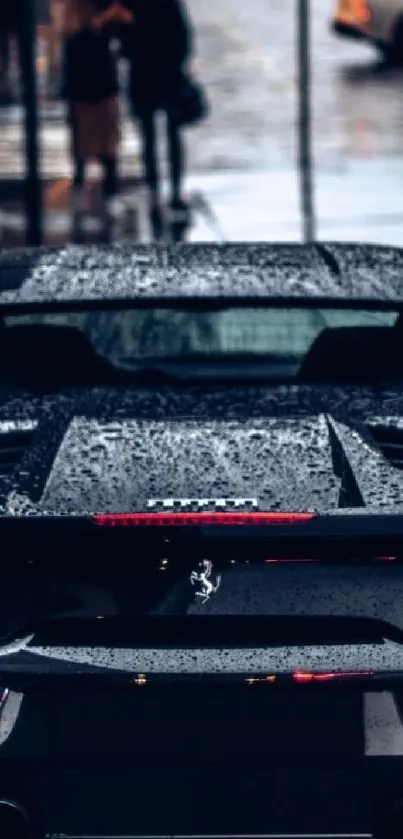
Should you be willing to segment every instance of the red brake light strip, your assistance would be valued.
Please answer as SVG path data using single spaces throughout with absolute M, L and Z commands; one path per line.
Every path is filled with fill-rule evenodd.
M 92 521 L 101 526 L 187 526 L 201 526 L 205 525 L 220 526 L 283 525 L 292 525 L 309 521 L 316 517 L 314 513 L 280 513 L 258 512 L 241 512 L 237 513 L 213 512 L 155 512 L 151 513 L 109 514 L 99 514 L 91 516 Z
M 349 672 L 345 671 L 343 672 L 338 672 L 322 673 L 296 672 L 292 674 L 293 681 L 299 683 L 322 682 L 330 681 L 343 678 L 369 677 L 373 674 L 368 671 L 357 671 Z
M 352 671 L 330 672 L 308 672 L 298 671 L 291 674 L 287 674 L 286 678 L 290 679 L 294 682 L 300 684 L 310 684 L 318 682 L 330 682 L 335 680 L 357 678 L 369 678 L 373 676 L 372 671 Z M 246 678 L 247 685 L 274 683 L 282 679 L 281 674 L 262 676 L 254 676 Z

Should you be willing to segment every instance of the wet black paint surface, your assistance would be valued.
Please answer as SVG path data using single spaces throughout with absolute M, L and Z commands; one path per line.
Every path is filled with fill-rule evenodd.
M 371 435 L 371 425 L 393 427 L 398 440 L 403 433 L 403 394 L 400 387 L 378 388 L 305 386 L 261 387 L 152 387 L 78 389 L 37 397 L 3 387 L 0 397 L 0 442 L 7 448 L 7 434 L 23 431 L 22 458 L 0 481 L 0 511 L 11 514 L 114 512 L 144 510 L 150 498 L 189 497 L 204 498 L 253 497 L 261 510 L 299 510 L 334 511 L 341 507 L 399 509 L 403 495 L 403 472 L 388 461 Z M 403 251 L 385 247 L 329 244 L 325 246 L 275 245 L 196 246 L 125 248 L 71 247 L 0 253 L 0 280 L 5 289 L 10 276 L 14 289 L 0 293 L 0 303 L 100 300 L 116 297 L 143 298 L 201 296 L 278 296 L 398 301 L 402 298 Z M 21 274 L 21 288 L 16 291 L 16 272 Z

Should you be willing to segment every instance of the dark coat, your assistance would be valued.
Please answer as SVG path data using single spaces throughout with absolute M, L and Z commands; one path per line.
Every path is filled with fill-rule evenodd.
M 191 26 L 181 0 L 125 0 L 125 4 L 134 12 L 134 24 L 126 29 L 122 39 L 123 53 L 130 63 L 129 97 L 134 113 L 138 115 L 152 111 L 167 109 L 175 100 L 181 81 L 181 72 L 190 56 L 192 48 L 192 35 Z
M 80 103 L 96 103 L 102 100 L 110 98 L 118 93 L 118 76 L 115 58 L 111 51 L 108 35 L 103 32 L 96 32 L 88 27 L 65 39 L 64 52 L 62 90 L 62 97 L 68 101 Z
M 50 4 L 50 0 L 35 0 L 34 4 L 36 16 L 37 23 L 44 25 L 51 23 Z
M 2 35 L 8 33 L 17 29 L 23 10 L 23 0 L 13 0 L 13 2 L 4 0 L 0 0 L 0 34 Z

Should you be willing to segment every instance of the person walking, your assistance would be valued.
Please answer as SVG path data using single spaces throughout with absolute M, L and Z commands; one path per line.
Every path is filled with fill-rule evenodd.
M 103 168 L 103 194 L 108 209 L 112 211 L 112 205 L 118 190 L 117 159 L 119 135 L 118 75 L 115 57 L 110 45 L 110 25 L 133 22 L 131 13 L 118 2 L 102 3 L 96 0 L 66 0 L 64 23 L 64 48 L 62 94 L 68 105 L 68 116 L 71 135 L 71 149 L 74 167 L 72 198 L 72 210 L 76 213 L 83 209 L 83 199 L 87 164 L 91 161 L 99 161 Z
M 122 53 L 130 63 L 128 97 L 133 117 L 138 121 L 142 143 L 142 155 L 146 183 L 149 193 L 149 214 L 154 237 L 161 238 L 163 230 L 160 189 L 160 177 L 157 153 L 157 113 L 165 113 L 166 121 L 171 193 L 170 208 L 173 221 L 183 221 L 186 227 L 189 216 L 189 209 L 183 195 L 183 184 L 185 164 L 182 125 L 175 114 L 174 105 L 179 97 L 185 69 L 191 55 L 193 35 L 189 19 L 180 0 L 124 0 L 133 15 L 133 24 L 126 28 L 122 41 Z
M 0 105 L 9 105 L 14 101 L 11 93 L 10 72 L 10 33 L 6 30 L 1 32 L 0 33 Z
M 24 0 L 10 0 L 7 2 L 0 0 L 0 107 L 18 104 L 19 99 L 18 82 L 18 59 L 19 39 L 18 35 L 20 27 L 20 22 L 23 14 Z
M 64 10 L 64 4 L 63 0 L 50 0 L 50 18 L 48 32 L 48 94 L 49 100 L 57 101 L 60 91 L 61 46 L 62 25 Z
M 4 22 L 0 21 L 3 25 L 0 28 L 0 106 L 7 106 L 15 104 L 17 100 L 14 89 L 12 74 L 14 54 L 16 47 L 15 29 L 12 28 L 11 14 L 9 18 L 5 17 Z

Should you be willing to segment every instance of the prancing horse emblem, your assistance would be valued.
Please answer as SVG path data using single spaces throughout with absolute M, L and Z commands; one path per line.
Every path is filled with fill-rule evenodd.
M 204 559 L 199 564 L 199 571 L 193 570 L 190 575 L 190 581 L 193 586 L 197 586 L 195 594 L 196 598 L 200 598 L 201 605 L 204 605 L 210 598 L 214 594 L 218 591 L 221 583 L 221 575 L 215 575 L 215 582 L 212 581 L 213 565 L 211 561 Z

